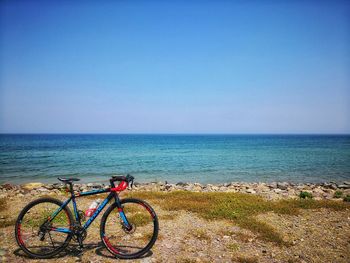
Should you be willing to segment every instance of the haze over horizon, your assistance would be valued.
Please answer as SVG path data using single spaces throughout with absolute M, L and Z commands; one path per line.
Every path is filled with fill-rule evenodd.
M 55 1 L 1 1 L 0 6 L 0 133 L 90 133 L 245 134 L 301 134 L 350 134 L 350 2 L 346 1 L 212 1 L 176 1 L 172 2 L 156 1 L 81 2 Z

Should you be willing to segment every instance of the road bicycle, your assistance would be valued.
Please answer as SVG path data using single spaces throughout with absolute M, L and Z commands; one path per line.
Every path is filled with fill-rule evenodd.
M 115 200 L 107 209 L 102 217 L 100 225 L 100 237 L 106 249 L 116 257 L 124 259 L 133 259 L 141 256 L 150 251 L 158 236 L 159 226 L 157 215 L 151 206 L 143 200 L 132 198 L 120 199 L 118 194 L 129 186 L 132 187 L 134 180 L 133 176 L 128 175 L 126 176 L 113 176 L 110 180 L 110 187 L 106 189 L 101 189 L 84 192 L 75 193 L 73 190 L 73 182 L 80 180 L 76 178 L 57 178 L 62 182 L 68 186 L 67 190 L 71 195 L 65 202 L 49 197 L 40 198 L 29 203 L 20 213 L 16 222 L 15 229 L 15 234 L 16 240 L 19 246 L 29 257 L 36 258 L 50 258 L 62 252 L 68 245 L 72 238 L 79 243 L 79 248 L 83 250 L 83 242 L 87 235 L 87 230 L 91 224 L 111 200 Z M 106 198 L 96 209 L 89 219 L 82 225 L 84 213 L 77 208 L 76 198 L 100 194 L 110 192 Z M 74 218 L 68 204 L 72 201 L 73 205 Z M 117 186 L 113 183 L 117 181 L 119 182 Z

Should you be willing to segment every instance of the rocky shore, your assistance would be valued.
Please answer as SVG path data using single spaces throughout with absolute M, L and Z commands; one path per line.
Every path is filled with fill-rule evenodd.
M 335 192 L 341 192 L 343 196 L 350 195 L 350 181 L 346 181 L 342 183 L 329 182 L 319 183 L 301 183 L 279 182 L 265 183 L 261 182 L 257 183 L 235 182 L 220 184 L 206 184 L 179 182 L 175 184 L 164 182 L 135 183 L 133 188 L 128 191 L 163 191 L 167 192 L 180 190 L 198 192 L 231 192 L 252 194 L 261 196 L 269 200 L 272 200 L 286 198 L 298 198 L 301 191 L 302 192 L 309 192 L 315 200 L 326 199 L 335 199 Z M 24 184 L 20 185 L 9 184 L 9 183 L 0 185 L 0 198 L 17 196 L 21 197 L 27 195 L 41 195 L 47 193 L 59 194 L 65 191 L 66 186 L 60 183 L 46 184 L 36 182 Z M 74 184 L 74 190 L 83 192 L 95 189 L 108 188 L 108 185 L 97 183 L 89 183 L 85 184 Z

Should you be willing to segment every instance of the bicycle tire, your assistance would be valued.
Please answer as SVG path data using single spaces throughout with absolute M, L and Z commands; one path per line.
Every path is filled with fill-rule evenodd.
M 27 213 L 34 207 L 44 203 L 57 205 L 57 208 L 63 205 L 62 201 L 49 197 L 40 198 L 33 201 L 28 204 L 23 208 L 18 217 L 16 222 L 15 229 L 15 235 L 16 241 L 19 246 L 29 257 L 43 259 L 50 258 L 56 255 L 65 249 L 68 245 L 73 235 L 72 233 L 67 233 L 67 236 L 63 243 L 52 251 L 48 253 L 44 254 L 39 253 L 35 253 L 28 248 L 22 238 L 23 230 L 22 222 Z M 73 225 L 74 220 L 70 210 L 67 206 L 60 212 L 61 214 L 63 210 L 68 218 L 69 222 L 69 227 L 71 230 Z M 54 244 L 50 234 L 50 238 L 54 248 Z M 35 229 L 34 227 L 31 228 Z
M 116 203 L 112 204 L 104 214 L 101 220 L 100 229 L 100 233 L 101 239 L 104 245 L 111 254 L 118 258 L 125 259 L 133 259 L 138 258 L 147 253 L 153 246 L 157 239 L 159 230 L 159 224 L 157 216 L 155 212 L 151 206 L 147 203 L 145 201 L 133 198 L 129 198 L 121 200 L 121 204 L 125 209 L 126 204 L 136 204 L 145 209 L 152 219 L 153 225 L 153 230 L 152 235 L 149 241 L 146 246 L 145 246 L 140 250 L 134 253 L 126 254 L 120 252 L 119 247 L 118 249 L 112 245 L 108 237 L 108 233 L 106 233 L 106 223 L 112 211 L 118 208 Z M 128 219 L 128 212 L 124 211 Z M 116 224 L 115 228 L 118 226 Z M 130 217 L 129 215 L 129 221 Z

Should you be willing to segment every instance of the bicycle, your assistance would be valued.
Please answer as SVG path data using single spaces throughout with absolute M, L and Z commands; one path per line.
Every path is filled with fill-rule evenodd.
M 110 201 L 114 198 L 114 201 L 105 212 L 101 219 L 100 228 L 100 235 L 102 242 L 109 252 L 118 258 L 127 259 L 132 259 L 140 257 L 149 251 L 156 241 L 158 235 L 159 227 L 157 215 L 151 206 L 142 200 L 133 198 L 119 199 L 119 193 L 125 190 L 128 186 L 133 187 L 134 176 L 126 175 L 128 176 L 113 176 L 110 180 L 110 188 L 74 193 L 73 188 L 73 182 L 80 180 L 76 178 L 57 178 L 68 187 L 67 191 L 70 192 L 70 196 L 65 202 L 49 197 L 40 198 L 29 203 L 20 213 L 16 222 L 15 229 L 15 234 L 16 240 L 19 246 L 29 257 L 36 258 L 50 258 L 62 252 L 68 245 L 72 238 L 76 240 L 79 244 L 79 248 L 83 250 L 83 242 L 87 235 L 87 230 L 91 224 Z M 106 198 L 97 208 L 90 218 L 82 225 L 82 221 L 84 214 L 78 208 L 76 202 L 76 198 L 87 196 L 100 194 L 110 192 Z M 74 212 L 74 218 L 68 205 L 72 200 Z M 117 186 L 113 183 L 117 181 L 119 182 Z

